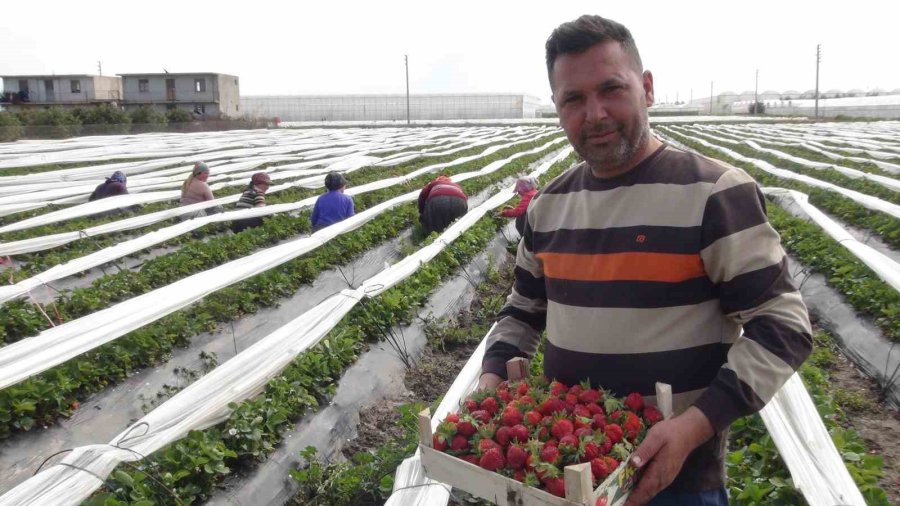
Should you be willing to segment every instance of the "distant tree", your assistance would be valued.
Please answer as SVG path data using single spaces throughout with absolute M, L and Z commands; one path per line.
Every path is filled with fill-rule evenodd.
M 182 109 L 176 109 L 167 110 L 166 115 L 167 123 L 184 123 L 191 122 L 193 119 L 192 115 L 188 112 Z
M 0 142 L 14 141 L 21 137 L 23 132 L 22 123 L 17 116 L 11 113 L 3 111 L 4 112 L 0 112 Z
M 757 101 L 750 104 L 748 110 L 749 114 L 765 114 L 766 105 L 762 102 Z
M 38 129 L 42 137 L 55 138 L 60 138 L 73 136 L 79 133 L 81 124 L 81 120 L 71 112 L 60 107 L 49 107 L 51 108 L 42 109 L 29 116 L 30 121 L 29 126 L 42 127 Z
M 140 133 L 141 132 L 160 131 L 165 129 L 165 125 L 168 123 L 167 116 L 148 106 L 142 106 L 130 112 L 132 127 L 132 132 Z

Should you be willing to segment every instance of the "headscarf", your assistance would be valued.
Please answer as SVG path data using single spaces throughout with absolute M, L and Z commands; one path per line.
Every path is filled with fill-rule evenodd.
M 209 168 L 205 162 L 200 161 L 195 163 L 193 167 L 192 172 L 185 181 L 182 186 L 182 197 L 187 192 L 194 178 L 199 175 L 205 172 L 209 172 Z
M 117 182 L 122 184 L 126 184 L 127 179 L 125 174 L 121 171 L 116 171 L 108 178 L 108 182 Z
M 538 184 L 537 180 L 533 177 L 529 176 L 525 176 L 518 179 L 516 183 L 515 190 L 517 193 L 522 194 L 532 190 L 536 190 L 538 188 Z

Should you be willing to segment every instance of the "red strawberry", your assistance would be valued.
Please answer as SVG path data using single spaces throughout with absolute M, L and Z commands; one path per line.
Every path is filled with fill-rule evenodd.
M 578 396 L 582 393 L 584 389 L 581 385 L 577 384 L 569 388 L 568 394 L 574 394 L 572 395 Z
M 576 438 L 582 439 L 593 435 L 593 430 L 589 427 L 582 427 L 575 430 L 574 434 Z
M 527 383 L 523 382 L 522 382 L 517 385 L 516 392 L 521 396 L 523 396 L 527 394 L 529 390 L 529 387 Z
M 477 466 L 479 461 L 478 457 L 472 454 L 468 454 L 460 456 L 461 459 L 469 463 Z
M 516 470 L 522 470 L 525 466 L 528 455 L 523 447 L 516 445 L 512 445 L 507 449 L 506 458 L 508 468 Z
M 483 454 L 493 449 L 499 449 L 501 448 L 499 444 L 491 439 L 481 439 L 478 443 L 478 452 Z
M 540 452 L 540 461 L 554 464 L 558 463 L 560 459 L 560 450 L 556 446 L 546 445 L 546 443 Z
M 537 435 L 537 439 L 541 441 L 546 441 L 549 439 L 550 433 L 549 435 L 549 430 L 547 426 L 543 426 L 538 430 Z
M 491 421 L 492 415 L 488 411 L 484 410 L 477 410 L 471 413 L 473 418 L 482 423 L 487 423 Z
M 595 480 L 602 480 L 606 478 L 610 473 L 612 471 L 604 458 L 595 458 L 590 461 L 592 474 Z
M 525 414 L 525 420 L 529 426 L 535 426 L 541 423 L 543 416 L 537 411 L 532 410 Z
M 554 438 L 550 438 L 543 444 L 546 446 L 551 446 L 558 447 L 558 440 Z
M 632 440 L 636 439 L 642 427 L 642 423 L 640 418 L 636 414 L 632 412 L 627 412 L 625 421 L 622 427 L 627 432 L 628 438 Z
M 663 420 L 663 415 L 655 406 L 647 405 L 643 411 L 643 417 L 647 422 L 649 426 L 655 425 L 655 424 Z
M 545 416 L 549 416 L 555 414 L 553 413 L 562 412 L 566 410 L 566 404 L 562 400 L 552 397 L 547 399 L 538 407 L 538 411 Z
M 592 425 L 594 429 L 598 429 L 602 430 L 606 427 L 607 423 L 606 417 L 601 414 L 595 414 L 592 419 Z
M 606 455 L 610 453 L 612 449 L 613 445 L 612 441 L 611 441 L 607 438 L 600 446 L 600 450 L 602 455 Z
M 526 478 L 526 472 L 524 469 L 520 469 L 515 471 L 512 478 L 521 483 L 525 483 L 524 482 Z
M 496 430 L 495 439 L 501 446 L 505 447 L 509 444 L 511 437 L 511 431 L 510 427 L 502 426 Z
M 624 420 L 624 414 L 621 410 L 617 410 L 610 413 L 608 419 L 614 422 L 615 423 L 620 423 Z
M 435 434 L 433 437 L 433 448 L 437 450 L 442 452 L 448 450 L 449 446 L 446 440 L 442 438 Z
M 591 413 L 592 415 L 601 414 L 605 414 L 602 407 L 598 404 L 594 403 L 590 403 L 586 404 L 586 406 Z
M 465 408 L 467 412 L 471 413 L 477 410 L 478 406 L 477 402 L 472 399 L 467 399 L 464 403 Z
M 591 418 L 592 414 L 589 409 L 585 406 L 577 403 L 573 411 L 573 416 L 576 417 Z
M 525 443 L 529 438 L 529 432 L 527 428 L 523 425 L 519 424 L 514 426 L 510 429 L 510 438 L 514 441 L 520 443 Z
M 574 406 L 578 404 L 578 397 L 575 395 L 570 393 L 565 395 L 565 402 L 567 406 L 572 406 L 574 410 Z
M 452 440 L 450 445 L 450 449 L 457 452 L 465 450 L 469 448 L 469 440 L 465 437 L 458 434 Z
M 632 411 L 639 413 L 644 407 L 644 401 L 642 395 L 638 393 L 634 392 L 626 397 L 624 402 L 626 407 Z
M 571 434 L 560 438 L 558 447 L 561 452 L 568 455 L 572 454 L 578 450 L 579 443 L 579 439 Z
M 462 435 L 468 438 L 477 432 L 475 425 L 468 419 L 464 417 L 457 425 L 457 433 Z
M 565 497 L 565 483 L 563 478 L 556 477 L 554 478 L 547 478 L 542 481 L 545 487 L 547 492 L 556 496 L 561 497 Z
M 551 395 L 555 397 L 565 393 L 569 390 L 564 384 L 554 380 L 550 385 L 550 391 Z
M 613 445 L 619 443 L 622 439 L 624 434 L 623 430 L 619 425 L 615 424 L 609 424 L 605 427 L 604 432 L 608 439 Z
M 487 397 L 483 400 L 482 400 L 479 406 L 481 410 L 487 411 L 492 416 L 496 414 L 499 409 L 499 405 L 496 398 L 492 397 Z
M 535 405 L 535 401 L 531 396 L 527 395 L 523 395 L 519 400 L 520 406 L 533 406 Z
M 502 425 L 511 427 L 516 425 L 521 424 L 524 418 L 522 414 L 519 410 L 511 406 L 507 406 L 503 411 L 500 418 L 500 422 Z
M 451 413 L 446 417 L 445 421 L 455 423 L 459 423 L 460 419 L 459 415 L 456 413 Z
M 574 427 L 571 421 L 565 418 L 561 418 L 552 425 L 550 430 L 552 435 L 558 439 L 559 439 L 566 435 L 574 433 Z
M 483 454 L 479 461 L 479 466 L 487 470 L 494 471 L 501 469 L 505 466 L 505 459 L 499 448 L 492 448 Z
M 582 458 L 582 462 L 589 462 L 601 456 L 599 446 L 593 441 L 588 441 L 584 446 L 584 454 Z
M 612 457 L 608 456 L 604 456 L 603 459 L 606 463 L 609 470 L 612 472 L 617 468 L 619 467 L 620 463 L 621 462 Z
M 497 394 L 500 399 L 505 402 L 509 402 L 513 400 L 513 397 L 508 390 L 499 390 Z
M 599 402 L 603 398 L 599 391 L 592 389 L 588 389 L 579 394 L 578 398 L 581 403 L 586 405 L 594 403 L 595 404 Z
M 596 501 L 595 506 L 608 506 L 608 499 L 607 495 L 602 497 L 598 497 Z
M 589 417 L 576 417 L 574 420 L 574 427 L 576 431 L 579 429 L 587 427 L 588 428 L 592 428 L 592 419 Z

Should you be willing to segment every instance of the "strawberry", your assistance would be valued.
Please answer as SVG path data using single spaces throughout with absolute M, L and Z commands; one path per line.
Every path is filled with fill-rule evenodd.
M 628 439 L 632 440 L 636 439 L 642 427 L 642 423 L 640 418 L 636 414 L 632 412 L 626 412 L 626 419 L 622 426 L 626 433 L 627 433 Z
M 497 429 L 494 439 L 502 446 L 505 447 L 509 444 L 511 437 L 511 431 L 510 427 L 502 426 Z
M 530 407 L 536 405 L 535 401 L 532 397 L 528 395 L 523 395 L 519 400 L 520 406 L 524 407 L 526 406 Z
M 492 397 L 486 397 L 479 405 L 480 409 L 490 413 L 491 416 L 495 415 L 499 410 L 499 406 L 496 398 Z
M 514 426 L 510 429 L 510 438 L 514 441 L 520 443 L 526 442 L 529 438 L 529 433 L 528 429 L 523 425 L 519 424 Z
M 577 438 L 582 439 L 589 437 L 593 435 L 593 430 L 589 427 L 582 427 L 575 430 L 574 434 Z
M 632 411 L 639 413 L 644 407 L 644 401 L 642 395 L 638 393 L 634 392 L 628 395 L 625 399 L 624 403 L 626 407 Z
M 524 483 L 526 478 L 526 472 L 524 469 L 520 469 L 515 471 L 512 478 L 521 483 Z M 507 460 L 509 460 L 508 457 Z
M 595 480 L 603 480 L 610 474 L 611 470 L 604 458 L 595 458 L 590 461 L 592 474 Z
M 499 444 L 491 439 L 480 439 L 478 443 L 478 447 L 476 453 L 483 454 L 493 449 L 501 450 L 501 448 Z
M 556 496 L 561 497 L 565 497 L 565 483 L 563 478 L 556 477 L 552 478 L 547 478 L 542 481 L 545 487 L 547 492 Z
M 462 419 L 457 424 L 456 428 L 458 433 L 468 438 L 473 435 L 478 431 L 475 426 L 472 422 L 470 417 L 466 417 Z
M 557 398 L 552 397 L 547 399 L 538 407 L 537 411 L 538 411 L 545 416 L 549 416 L 555 414 L 553 413 L 561 412 L 566 410 L 566 404 L 561 400 Z
M 580 393 L 578 397 L 579 402 L 586 405 L 589 404 L 596 404 L 603 398 L 599 391 L 592 389 L 588 389 Z
M 494 439 L 495 435 L 497 429 L 495 424 L 491 423 L 487 423 L 478 428 L 478 433 L 481 439 Z
M 478 465 L 486 470 L 495 471 L 503 468 L 506 463 L 504 457 L 499 448 L 492 448 L 484 453 L 480 459 Z
M 540 460 L 551 464 L 555 464 L 559 462 L 560 458 L 560 450 L 556 446 L 546 445 L 540 450 Z
M 612 444 L 616 444 L 622 440 L 624 434 L 623 430 L 619 425 L 615 424 L 610 424 L 605 427 L 604 432 Z
M 513 400 L 513 397 L 511 393 L 507 390 L 498 390 L 497 394 L 499 398 L 503 401 L 508 403 L 509 402 Z
M 622 423 L 624 420 L 625 415 L 623 411 L 619 410 L 618 410 L 611 412 L 608 417 L 609 420 L 613 421 L 613 423 Z
M 651 405 L 646 405 L 643 411 L 643 416 L 649 426 L 654 425 L 663 419 L 663 415 L 656 407 Z
M 541 423 L 543 416 L 537 411 L 532 410 L 525 414 L 525 419 L 526 423 L 530 426 L 536 426 Z
M 619 467 L 620 463 L 621 462 L 612 457 L 608 456 L 604 456 L 603 459 L 606 463 L 609 470 L 612 472 L 617 468 Z
M 559 382 L 554 380 L 550 385 L 550 392 L 552 396 L 557 397 L 567 392 L 568 388 L 563 384 Z
M 523 382 L 522 382 L 517 385 L 516 390 L 519 396 L 523 396 L 527 394 L 529 391 L 529 387 L 527 383 Z
M 585 406 L 578 403 L 573 410 L 573 417 L 591 418 L 592 414 L 589 409 Z
M 524 417 L 520 411 L 514 407 L 508 405 L 503 411 L 500 418 L 500 422 L 502 425 L 511 427 L 519 424 L 523 421 Z
M 514 444 L 509 447 L 506 454 L 507 467 L 516 470 L 523 470 L 525 466 L 528 455 L 523 447 Z
M 470 413 L 474 412 L 478 409 L 478 405 L 477 402 L 472 399 L 467 399 L 464 403 L 465 410 Z
M 592 421 L 591 417 L 576 417 L 574 420 L 574 427 L 576 431 L 582 428 L 592 428 Z
M 574 427 L 571 421 L 565 418 L 561 418 L 554 423 L 551 427 L 550 431 L 553 436 L 559 439 L 566 435 L 574 433 Z
M 460 419 L 459 415 L 456 413 L 451 413 L 446 417 L 445 421 L 453 423 L 459 423 Z
M 600 449 L 596 442 L 593 441 L 589 441 L 584 444 L 582 462 L 588 462 L 592 461 L 600 456 Z
M 600 447 L 601 455 L 607 455 L 611 452 L 613 445 L 612 441 L 607 438 L 601 443 Z
M 589 403 L 585 405 L 591 413 L 592 415 L 601 414 L 605 415 L 605 413 L 603 409 L 599 404 L 593 403 Z
M 579 442 L 578 438 L 573 435 L 567 435 L 560 439 L 558 448 L 560 452 L 567 457 L 574 456 L 577 458 L 579 451 Z
M 467 450 L 469 447 L 469 441 L 465 436 L 459 435 L 454 436 L 452 440 L 450 445 L 450 449 L 457 452 Z
M 436 433 L 433 437 L 433 448 L 437 450 L 442 452 L 446 451 L 449 447 L 447 441 L 443 438 L 439 437 Z
M 607 495 L 602 497 L 598 497 L 595 503 L 595 506 L 608 506 L 608 499 Z
M 488 411 L 484 410 L 477 410 L 473 412 L 472 411 L 471 415 L 474 419 L 482 423 L 487 423 L 491 421 L 492 415 Z
M 592 425 L 594 429 L 598 429 L 602 430 L 606 427 L 607 423 L 606 417 L 602 414 L 595 414 L 592 419 Z
M 568 393 L 570 394 L 566 394 L 564 399 L 567 406 L 572 406 L 573 410 L 578 403 L 578 397 L 574 394 Z
M 576 384 L 569 388 L 568 393 L 573 395 L 578 396 L 582 393 L 584 389 L 582 385 Z
M 478 457 L 472 454 L 468 454 L 460 456 L 461 459 L 469 463 L 477 466 L 479 461 Z
M 549 430 L 547 426 L 542 426 L 538 431 L 536 436 L 538 440 L 546 442 L 549 438 L 550 434 L 549 435 Z

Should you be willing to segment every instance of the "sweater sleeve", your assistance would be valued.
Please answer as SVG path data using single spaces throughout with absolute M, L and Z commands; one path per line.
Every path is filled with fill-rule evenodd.
M 355 213 L 354 202 L 352 197 L 348 196 L 347 201 L 347 212 L 346 217 L 350 217 L 354 216 Z
M 314 229 L 316 227 L 319 221 L 319 213 L 321 196 L 315 202 L 311 217 L 311 225 Z
M 527 214 L 523 237 L 519 244 L 516 258 L 514 286 L 498 316 L 498 320 L 493 330 L 487 338 L 486 350 L 482 365 L 482 373 L 493 373 L 506 378 L 506 362 L 513 357 L 533 357 L 539 345 L 542 333 L 546 325 L 547 299 L 542 266 L 533 251 L 533 232 L 529 223 L 530 218 Z
M 524 214 L 527 210 L 529 204 L 534 194 L 523 194 L 517 206 L 514 208 L 501 211 L 501 215 L 508 218 L 516 218 Z
M 741 170 L 732 168 L 720 177 L 707 199 L 702 225 L 701 256 L 707 275 L 718 289 L 722 311 L 736 324 L 743 326 L 743 333 L 728 350 L 727 360 L 709 387 L 694 404 L 704 413 L 717 431 L 723 430 L 739 417 L 754 413 L 763 408 L 810 354 L 812 348 L 811 329 L 807 310 L 787 268 L 786 256 L 777 233 L 767 220 L 764 197 L 753 179 Z

